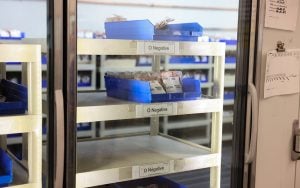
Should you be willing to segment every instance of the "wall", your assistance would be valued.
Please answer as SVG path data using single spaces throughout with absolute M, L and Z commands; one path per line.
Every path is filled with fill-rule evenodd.
M 198 10 L 176 9 L 161 8 L 141 7 L 116 6 L 79 3 L 78 8 L 78 29 L 82 29 L 96 31 L 104 31 L 103 23 L 106 17 L 109 17 L 115 14 L 121 15 L 129 19 L 150 19 L 154 24 L 166 17 L 170 17 L 176 19 L 177 22 L 189 22 L 193 21 L 198 22 L 206 28 L 237 28 L 237 11 L 214 11 Z M 15 28 L 26 32 L 28 37 L 33 38 L 37 38 L 46 37 L 46 1 L 40 0 L 0 0 L 0 28 Z M 238 8 L 238 0 L 205 0 L 201 1 L 190 1 L 192 5 L 199 6 L 208 6 L 234 8 Z M 188 2 L 183 0 L 165 1 L 154 0 L 150 1 L 142 0 L 138 3 L 146 2 L 149 3 L 162 3 L 171 2 L 177 5 L 184 5 Z M 215 34 L 228 36 L 232 38 L 236 38 L 236 31 L 210 32 Z M 129 0 L 126 2 L 135 2 Z

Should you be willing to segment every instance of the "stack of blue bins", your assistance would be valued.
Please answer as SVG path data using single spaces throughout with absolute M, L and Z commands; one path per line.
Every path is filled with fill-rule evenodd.
M 0 187 L 4 187 L 10 185 L 8 184 L 12 183 L 13 178 L 12 161 L 12 160 L 4 150 L 0 149 Z
M 202 36 L 203 32 L 203 29 L 201 25 L 195 22 L 191 23 L 187 23 L 169 24 L 164 27 L 165 28 L 159 29 L 155 29 L 155 34 L 153 38 L 154 40 L 173 41 L 198 41 L 198 37 Z
M 153 40 L 154 31 L 154 27 L 152 23 L 148 20 L 134 20 L 130 21 L 126 21 L 110 22 L 105 22 L 105 26 L 106 38 L 111 39 L 120 39 L 141 40 Z

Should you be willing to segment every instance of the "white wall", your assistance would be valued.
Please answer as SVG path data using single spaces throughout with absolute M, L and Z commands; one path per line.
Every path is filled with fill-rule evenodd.
M 130 20 L 135 19 L 149 19 L 154 23 L 155 23 L 166 17 L 170 17 L 176 19 L 177 22 L 198 22 L 205 28 L 209 27 L 218 28 L 237 28 L 237 11 L 208 11 L 198 10 L 176 9 L 161 8 L 141 7 L 131 7 L 103 5 L 89 4 L 84 4 L 80 3 L 78 6 L 78 29 L 82 29 L 96 31 L 104 31 L 104 22 L 106 17 L 109 17 L 115 14 L 121 15 Z M 38 1 L 16 0 L 0 0 L 0 28 L 13 28 L 25 31 L 28 37 L 46 37 L 46 2 L 42 0 Z M 170 2 L 179 5 L 183 5 L 187 4 L 201 6 L 209 6 L 233 8 L 238 8 L 238 0 L 213 0 L 191 1 L 177 0 L 169 1 L 149 0 L 151 1 L 140 0 L 139 3 L 143 2 L 162 3 Z M 228 35 L 231 37 L 235 37 L 235 32 L 224 32 L 224 35 Z M 127 2 L 135 2 L 131 0 L 127 0 Z

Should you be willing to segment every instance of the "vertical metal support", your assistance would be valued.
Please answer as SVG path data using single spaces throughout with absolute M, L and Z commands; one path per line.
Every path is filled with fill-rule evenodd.
M 41 48 L 37 48 L 35 55 L 36 59 L 34 63 L 27 63 L 27 72 L 22 74 L 26 74 L 28 86 L 28 114 L 39 115 L 39 118 L 37 124 L 37 128 L 34 132 L 28 133 L 28 169 L 29 177 L 28 181 L 31 183 L 36 183 L 34 188 L 38 188 L 42 186 L 42 140 L 42 106 L 41 73 Z
M 47 184 L 49 188 L 56 187 L 63 187 L 63 174 L 58 174 L 63 172 L 64 166 L 57 166 L 58 159 L 62 163 L 64 158 L 64 153 L 58 151 L 58 147 L 63 146 L 64 144 L 64 137 L 58 137 L 59 132 L 64 131 L 64 126 L 63 121 L 59 126 L 56 120 L 57 116 L 57 106 L 55 106 L 56 101 L 55 96 L 56 91 L 62 90 L 63 86 L 63 52 L 64 54 L 63 47 L 63 25 L 64 27 L 63 14 L 64 11 L 63 6 L 63 0 L 47 0 L 47 17 L 48 48 L 48 56 L 49 60 L 47 66 L 47 78 L 48 82 L 47 93 L 48 110 L 47 127 L 48 132 L 47 137 L 47 166 L 49 167 L 47 170 Z
M 76 113 L 77 109 L 77 0 L 64 0 L 64 30 L 64 39 L 63 37 L 64 45 L 64 55 L 63 57 L 64 61 L 63 72 L 64 70 L 63 81 L 64 109 L 65 109 L 65 163 L 64 184 L 63 188 L 72 188 L 76 187 L 76 176 L 77 166 L 76 161 L 77 131 Z
M 210 185 L 211 188 L 220 188 L 221 170 L 221 160 L 222 138 L 222 133 L 223 113 L 222 106 L 220 106 L 220 110 L 221 111 L 212 113 L 212 118 L 211 139 L 211 152 L 214 153 L 218 153 L 219 155 L 219 162 L 218 166 L 214 167 L 211 168 Z M 214 97 L 216 97 L 222 100 L 223 102 L 224 88 L 224 75 L 225 53 L 225 45 L 224 48 L 224 52 L 223 56 L 219 56 L 214 59 L 215 60 L 214 65 Z
M 24 133 L 23 135 L 22 133 L 22 160 L 27 161 L 28 159 L 28 133 Z M 21 81 L 21 83 L 26 86 L 28 86 L 28 79 L 27 72 L 27 68 L 29 65 L 30 64 L 26 64 L 22 63 L 22 70 L 21 75 L 22 73 L 21 78 L 22 76 Z
M 0 79 L 5 79 L 6 77 L 6 64 L 4 63 L 0 63 Z M 0 135 L 0 148 L 4 149 L 5 151 L 7 147 L 7 142 L 6 135 Z
M 150 120 L 150 135 L 153 136 L 158 135 L 159 131 L 159 117 L 151 117 Z M 154 60 L 152 66 L 152 71 L 155 72 L 160 72 L 161 58 L 162 57 L 158 55 L 154 55 Z

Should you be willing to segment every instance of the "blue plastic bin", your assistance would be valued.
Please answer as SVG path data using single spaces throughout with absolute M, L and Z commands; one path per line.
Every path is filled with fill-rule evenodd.
M 8 186 L 11 182 L 12 184 L 13 176 L 13 171 L 12 166 L 13 168 L 12 160 L 5 151 L 0 148 L 0 187 Z
M 182 81 L 182 85 L 183 93 L 156 94 L 151 94 L 150 83 L 146 81 L 134 80 L 114 78 L 115 77 L 105 76 L 105 83 L 107 92 L 107 96 L 121 99 L 126 100 L 144 103 L 159 102 L 175 101 L 188 100 L 195 100 L 201 96 L 201 90 L 200 81 L 190 78 L 184 78 Z
M 25 38 L 25 32 L 21 32 L 21 36 L 19 37 L 10 37 L 12 36 L 6 37 L 0 36 L 0 39 L 3 40 L 20 40 L 24 38 Z
M 137 188 L 142 186 L 144 187 L 154 184 L 158 185 L 158 187 L 169 188 L 187 188 L 186 186 L 175 182 L 171 180 L 161 176 L 157 176 L 159 177 L 155 177 L 149 178 L 136 180 L 124 182 L 117 183 L 113 184 L 115 188 Z
M 224 99 L 227 100 L 234 99 L 234 92 L 233 91 L 231 92 L 224 92 Z
M 191 23 L 186 23 L 168 24 L 165 28 L 161 29 L 155 29 L 155 35 L 171 35 L 188 36 L 198 36 L 196 37 L 202 36 L 203 32 L 203 28 L 199 23 L 193 22 Z
M 236 57 L 232 56 L 227 56 L 229 57 L 225 57 L 225 63 L 228 64 L 232 64 L 236 63 Z
M 6 97 L 7 101 L 8 102 L 1 102 L 0 105 L 0 115 L 5 115 L 20 114 L 24 114 L 27 109 L 27 103 L 28 99 L 27 88 L 24 86 L 2 79 L 0 83 L 0 88 L 2 92 L 2 94 Z
M 77 131 L 82 131 L 91 130 L 91 123 L 78 123 L 77 126 Z
M 154 31 L 154 27 L 152 23 L 148 20 L 133 20 L 131 21 L 108 22 L 105 22 L 105 29 L 106 37 L 109 39 L 120 39 L 141 40 L 153 40 Z
M 237 40 L 235 39 L 220 39 L 219 42 L 223 42 L 227 45 L 237 45 Z
M 201 36 L 202 36 L 203 30 L 202 26 L 200 24 L 193 22 L 195 23 L 184 23 L 172 24 L 168 24 L 165 28 L 159 29 L 155 29 L 155 33 L 153 39 L 156 40 L 178 41 L 198 41 L 198 37 Z

